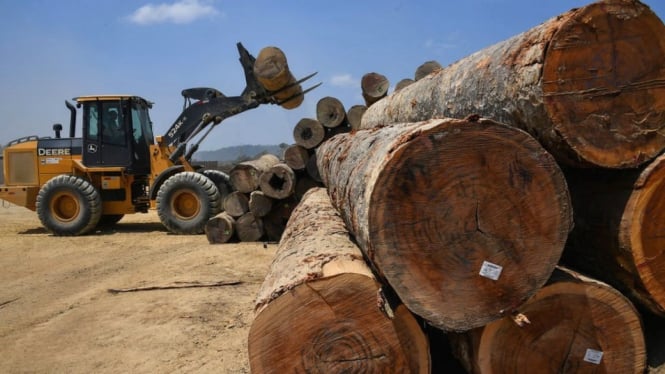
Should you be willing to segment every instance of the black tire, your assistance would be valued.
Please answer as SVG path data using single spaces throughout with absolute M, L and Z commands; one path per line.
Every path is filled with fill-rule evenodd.
M 216 185 L 221 196 L 221 201 L 230 193 L 234 190 L 230 181 L 229 175 L 220 170 L 210 169 L 200 171 L 200 173 L 207 177 Z
M 181 172 L 170 177 L 164 182 L 157 193 L 156 202 L 158 215 L 163 225 L 170 231 L 177 234 L 203 234 L 207 221 L 221 211 L 221 198 L 218 190 L 211 180 L 202 174 L 194 172 Z
M 99 227 L 109 227 L 114 225 L 120 221 L 124 216 L 124 214 L 103 214 L 100 219 L 97 225 Z
M 36 211 L 43 226 L 54 235 L 61 236 L 73 236 L 87 233 L 96 227 L 102 215 L 102 202 L 98 190 L 89 182 L 83 178 L 71 175 L 60 175 L 51 179 L 40 189 L 36 201 Z

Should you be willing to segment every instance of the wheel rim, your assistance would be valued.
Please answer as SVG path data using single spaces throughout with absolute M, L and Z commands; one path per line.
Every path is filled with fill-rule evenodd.
M 62 191 L 55 194 L 51 200 L 49 206 L 50 212 L 52 212 L 54 218 L 62 222 L 69 222 L 75 219 L 80 214 L 81 206 L 76 196 L 70 192 L 66 191 Z
M 177 218 L 186 220 L 191 219 L 197 216 L 201 210 L 201 206 L 196 194 L 191 191 L 187 190 L 182 190 L 175 193 L 171 205 L 172 211 Z

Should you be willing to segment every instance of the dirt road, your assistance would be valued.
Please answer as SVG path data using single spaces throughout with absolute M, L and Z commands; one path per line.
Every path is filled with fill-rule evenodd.
M 253 300 L 262 282 L 276 248 L 274 244 L 265 249 L 261 243 L 209 245 L 204 235 L 190 236 L 171 235 L 163 229 L 155 213 L 126 216 L 115 228 L 82 237 L 53 237 L 43 229 L 35 213 L 4 203 L 0 209 L 0 352 L 0 373 L 40 372 L 97 373 L 110 372 L 156 373 L 185 372 L 248 373 L 247 350 L 247 335 L 253 316 Z M 165 287 L 173 289 L 112 293 L 109 289 Z M 241 282 L 235 285 L 201 286 L 221 282 Z

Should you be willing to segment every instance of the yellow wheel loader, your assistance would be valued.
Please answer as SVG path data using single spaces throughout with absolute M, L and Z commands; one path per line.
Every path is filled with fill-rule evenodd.
M 278 90 L 269 91 L 258 81 L 253 69 L 256 60 L 239 42 L 237 46 L 247 85 L 241 95 L 227 97 L 216 89 L 203 87 L 182 90 L 185 103 L 181 114 L 163 136 L 154 137 L 149 113 L 152 103 L 142 97 L 131 95 L 96 95 L 75 97 L 76 104 L 64 102 L 70 111 L 69 137 L 62 137 L 63 127 L 59 124 L 53 125 L 54 137 L 27 136 L 10 142 L 4 149 L 4 185 L 0 186 L 0 199 L 35 211 L 44 227 L 55 235 L 82 235 L 90 232 L 100 225 L 113 225 L 127 214 L 148 212 L 154 206 L 163 225 L 171 232 L 179 234 L 201 234 L 208 219 L 219 213 L 223 196 L 232 190 L 228 176 L 218 170 L 204 170 L 191 163 L 191 158 L 210 131 L 224 119 L 264 104 L 282 105 L 302 96 L 319 85 L 303 90 L 299 86 L 301 82 L 312 77 L 315 73 L 297 81 L 292 81 Z M 82 137 L 76 137 L 76 119 L 79 112 L 82 116 L 81 123 Z M 286 98 L 284 92 L 296 92 Z

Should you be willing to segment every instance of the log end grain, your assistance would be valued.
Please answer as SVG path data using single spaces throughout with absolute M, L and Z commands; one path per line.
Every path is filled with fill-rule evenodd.
M 323 140 L 326 134 L 325 128 L 318 120 L 310 118 L 301 118 L 293 129 L 293 135 L 295 143 L 307 149 L 312 149 L 318 146 Z
M 225 212 L 221 212 L 206 223 L 205 230 L 206 238 L 210 244 L 221 244 L 226 243 L 234 236 L 235 230 L 235 220 L 232 216 Z
M 646 367 L 646 352 L 644 334 L 639 314 L 630 302 L 620 293 L 607 285 L 592 281 L 561 281 L 542 287 L 519 311 L 529 321 L 520 326 L 508 317 L 491 323 L 484 327 L 475 347 L 475 359 L 471 366 L 475 368 L 475 372 L 492 372 L 493 368 L 501 368 L 503 372 L 595 372 L 618 373 L 643 373 Z
M 317 120 L 325 127 L 330 128 L 337 127 L 346 121 L 346 112 L 343 104 L 338 98 L 328 96 L 322 98 L 317 102 L 316 111 Z
M 665 27 L 660 19 L 645 5 L 636 1 L 597 2 L 585 7 L 573 10 L 553 36 L 546 53 L 542 76 L 544 103 L 552 119 L 555 129 L 582 160 L 594 165 L 617 168 L 629 168 L 637 166 L 654 157 L 665 147 L 665 54 Z
M 390 84 L 388 78 L 381 74 L 375 72 L 365 73 L 361 79 L 361 86 L 362 94 L 367 106 L 369 106 L 387 95 Z

